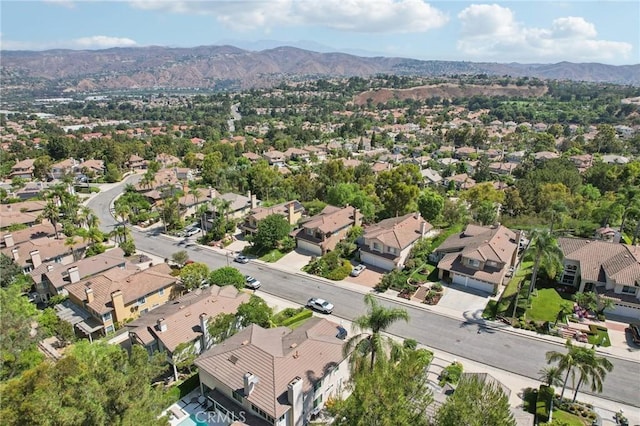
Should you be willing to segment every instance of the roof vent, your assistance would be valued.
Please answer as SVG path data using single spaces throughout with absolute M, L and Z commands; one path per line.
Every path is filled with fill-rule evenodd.
M 294 348 L 297 347 L 297 343 L 292 343 L 290 346 L 290 348 Z
M 294 360 L 295 359 L 299 358 L 299 352 L 296 350 L 293 356 Z
M 238 361 L 239 360 L 238 357 L 232 354 L 228 359 L 231 363 L 235 365 Z

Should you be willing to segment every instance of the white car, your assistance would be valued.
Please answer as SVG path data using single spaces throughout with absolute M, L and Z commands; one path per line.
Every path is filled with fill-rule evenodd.
M 261 286 L 261 282 L 255 278 L 251 276 L 247 275 L 246 277 L 245 275 L 245 287 L 251 289 L 255 290 L 257 289 Z
M 307 301 L 306 307 L 321 313 L 328 314 L 332 314 L 334 307 L 334 305 L 327 301 L 323 299 L 319 298 L 312 298 Z
M 198 234 L 199 232 L 200 234 L 200 229 L 198 228 L 190 228 L 192 229 L 186 230 L 185 235 L 186 237 L 190 237 Z
M 366 268 L 367 267 L 363 264 L 359 264 L 353 268 L 350 274 L 353 277 L 358 277 Z

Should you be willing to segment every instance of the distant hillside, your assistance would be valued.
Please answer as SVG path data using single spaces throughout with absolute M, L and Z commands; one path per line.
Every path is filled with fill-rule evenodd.
M 515 77 L 527 76 L 540 78 L 614 83 L 640 86 L 640 65 L 618 66 L 591 63 L 579 64 L 565 62 L 554 64 L 482 63 L 447 61 L 425 61 L 403 58 L 377 57 L 363 57 L 340 53 L 321 53 L 290 47 L 280 47 L 257 52 L 244 50 L 231 46 L 202 46 L 191 48 L 147 47 L 135 48 L 116 48 L 100 50 L 1 51 L 0 73 L 4 91 L 24 90 L 92 91 L 163 88 L 168 89 L 201 88 L 212 89 L 241 89 L 270 86 L 286 78 L 305 78 L 372 75 L 380 73 L 431 76 L 465 74 L 509 75 Z

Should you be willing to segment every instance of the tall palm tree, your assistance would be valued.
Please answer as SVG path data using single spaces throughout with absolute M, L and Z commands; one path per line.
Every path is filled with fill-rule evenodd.
M 353 329 L 357 334 L 350 338 L 342 349 L 345 356 L 351 355 L 354 366 L 356 371 L 363 370 L 364 365 L 363 361 L 366 357 L 370 356 L 370 363 L 369 370 L 373 370 L 378 354 L 383 354 L 386 347 L 390 346 L 390 339 L 382 336 L 382 333 L 398 320 L 403 320 L 408 323 L 409 316 L 406 310 L 399 308 L 386 308 L 380 305 L 372 294 L 367 294 L 364 298 L 368 313 L 359 317 L 354 320 L 352 325 Z
M 129 205 L 125 204 L 119 204 L 115 206 L 115 215 L 121 219 L 121 225 L 124 231 L 120 234 L 125 238 L 122 242 L 126 242 L 127 238 L 127 232 L 126 225 L 127 221 L 131 214 L 131 209 Z
M 540 380 L 546 385 L 550 387 L 553 386 L 559 386 L 563 384 L 562 373 L 561 369 L 557 366 L 551 366 L 543 368 L 538 372 Z
M 70 247 L 70 251 L 72 255 L 74 261 L 75 261 L 79 260 L 77 251 L 75 250 L 76 240 L 74 236 L 70 236 L 65 239 L 64 245 Z
M 640 207 L 640 187 L 636 186 L 624 188 L 618 195 L 618 199 L 616 203 L 624 207 L 619 233 L 623 234 L 624 230 L 624 226 L 628 217 L 628 213 L 637 208 Z
M 529 289 L 528 298 L 531 295 L 535 287 L 539 270 L 542 265 L 547 271 L 558 268 L 562 265 L 563 254 L 557 243 L 557 241 L 549 231 L 539 230 L 532 230 L 531 241 L 527 250 L 526 257 L 532 257 L 534 260 L 531 282 Z
M 58 237 L 57 224 L 59 223 L 60 215 L 60 211 L 54 200 L 49 200 L 46 205 L 43 211 L 42 216 L 50 221 L 54 228 L 54 232 L 56 240 Z
M 602 385 L 607 373 L 613 371 L 613 364 L 606 358 L 597 355 L 595 349 L 591 348 L 580 348 L 577 358 L 577 362 L 575 367 L 579 374 L 579 379 L 577 383 L 572 401 L 575 403 L 579 389 L 582 383 L 590 383 L 592 392 L 602 393 Z
M 567 352 L 549 351 L 546 354 L 547 363 L 550 364 L 554 362 L 558 363 L 557 367 L 559 371 L 566 374 L 562 383 L 562 390 L 560 396 L 560 400 L 562 400 L 570 376 L 574 376 L 573 369 L 577 362 L 578 350 L 581 348 L 572 345 L 571 340 L 568 339 L 565 344 Z

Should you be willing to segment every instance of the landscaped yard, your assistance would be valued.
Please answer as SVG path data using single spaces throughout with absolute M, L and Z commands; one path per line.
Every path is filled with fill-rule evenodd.
M 591 344 L 604 347 L 608 347 L 611 346 L 610 338 L 609 337 L 607 329 L 603 327 L 601 328 L 592 328 L 592 331 L 596 331 L 596 334 L 588 334 L 588 342 Z
M 557 421 L 568 426 L 585 426 L 586 423 L 579 417 L 570 413 L 556 409 L 554 408 L 552 418 L 554 424 Z M 540 425 L 546 425 L 550 423 L 540 423 Z
M 286 253 L 284 253 L 277 249 L 273 249 L 264 255 L 259 258 L 260 260 L 271 263 L 276 262 L 283 257 Z
M 498 302 L 490 301 L 483 313 L 483 318 L 494 318 L 500 316 L 510 317 L 512 315 L 514 299 L 519 286 L 522 284 L 518 305 L 519 306 L 518 311 L 523 310 L 526 303 L 525 299 L 528 289 L 525 280 L 531 273 L 533 262 L 522 262 L 520 269 L 518 270 L 505 289 Z
M 527 320 L 555 322 L 558 314 L 563 306 L 567 307 L 569 313 L 573 305 L 573 302 L 563 299 L 555 289 L 549 288 L 544 288 L 536 291 L 531 297 L 531 307 L 526 312 L 526 316 Z

